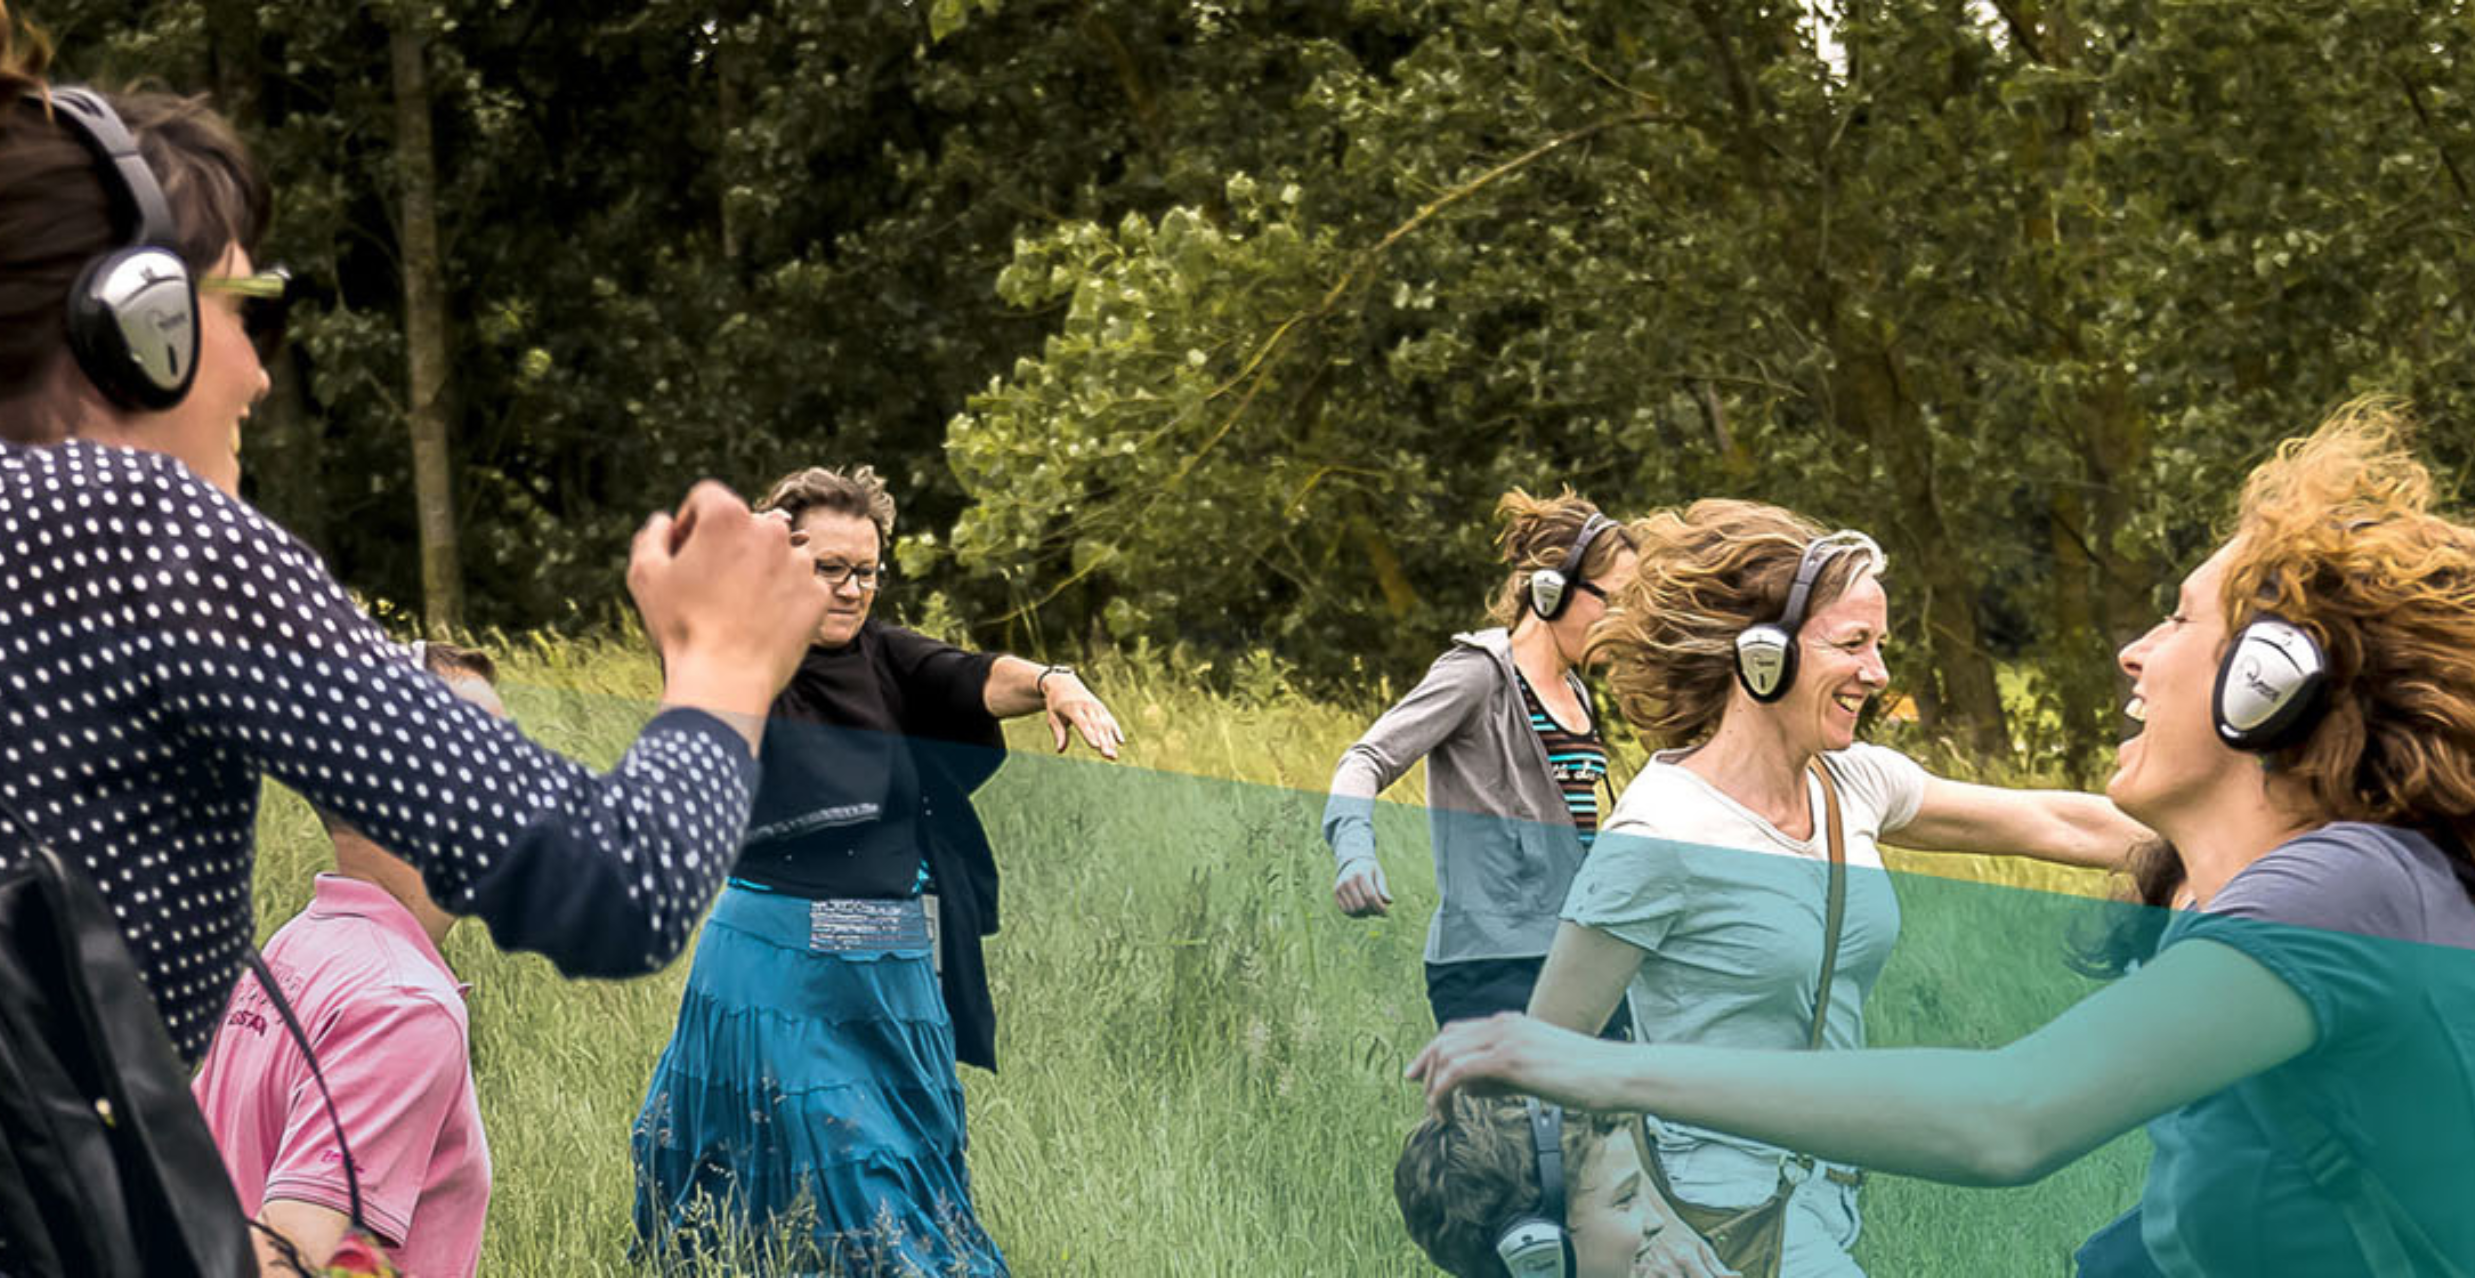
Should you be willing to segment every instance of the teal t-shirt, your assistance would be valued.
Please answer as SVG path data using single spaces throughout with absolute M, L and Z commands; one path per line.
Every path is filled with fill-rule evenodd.
M 2444 851 L 2420 833 L 2386 826 L 2339 822 L 2287 842 L 2235 876 L 2203 911 L 2179 915 L 2164 934 L 2163 946 L 2206 940 L 2230 946 L 2268 968 L 2307 1002 L 2318 1025 L 2316 1045 L 2282 1067 L 2314 1112 L 2403 1204 L 2442 1252 L 2475 1266 L 2475 1054 L 2475 905 Z M 2159 1117 L 2149 1125 L 2155 1153 L 2140 1207 L 2143 1242 L 2169 1278 L 2306 1275 L 2335 1278 L 2369 1273 L 2341 1211 L 2309 1178 L 2288 1139 L 2266 1129 L 2245 1093 L 2260 1085 L 2253 1079 Z

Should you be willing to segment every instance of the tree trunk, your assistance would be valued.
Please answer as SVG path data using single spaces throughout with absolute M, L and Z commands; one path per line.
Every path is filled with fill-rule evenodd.
M 1928 728 L 1956 732 L 1967 746 L 1983 755 L 2006 757 L 2013 751 L 1992 660 L 1985 650 L 1975 614 L 1976 586 L 1958 540 L 1951 532 L 1935 485 L 1936 465 L 1930 429 L 1899 371 L 1898 356 L 1879 335 L 1843 321 L 1834 331 L 1835 367 L 1831 400 L 1844 432 L 1865 440 L 1888 478 L 1893 500 L 1883 528 L 1893 554 L 1921 576 L 1926 646 L 1937 695 L 1917 697 Z
M 451 484 L 447 411 L 449 381 L 443 269 L 438 234 L 436 169 L 433 151 L 423 32 L 416 30 L 417 15 L 402 6 L 392 16 L 390 46 L 397 131 L 408 385 L 408 426 L 412 452 L 422 567 L 424 628 L 433 633 L 461 627 L 463 613 L 456 517 Z
M 319 424 L 306 410 L 306 385 L 289 346 L 266 366 L 272 391 L 254 410 L 243 432 L 245 491 L 254 506 L 324 556 L 336 553 L 328 531 Z M 207 81 L 218 109 L 247 132 L 268 128 L 264 89 L 268 72 L 260 46 L 261 30 L 255 5 L 245 0 L 212 0 L 205 8 Z

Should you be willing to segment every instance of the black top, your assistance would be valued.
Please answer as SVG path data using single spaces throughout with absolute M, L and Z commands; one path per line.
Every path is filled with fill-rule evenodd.
M 918 890 L 924 864 L 937 886 L 943 987 L 961 1061 L 994 1069 L 994 1018 L 983 965 L 981 937 L 997 930 L 998 871 L 969 796 L 1003 761 L 1003 733 L 983 700 L 996 656 L 975 653 L 872 619 L 841 649 L 813 648 L 771 709 L 761 754 L 762 778 L 739 876 L 773 889 L 811 897 L 910 895 Z
M 675 956 L 734 856 L 755 775 L 744 741 L 719 719 L 692 709 L 658 714 L 611 773 L 596 776 L 448 692 L 364 617 L 309 550 L 254 511 L 164 456 L 73 441 L 51 448 L 0 445 L 0 863 L 13 862 L 30 835 L 88 874 L 111 907 L 178 1049 L 192 1061 L 204 1052 L 252 932 L 253 831 L 262 774 L 275 776 L 423 870 L 426 887 L 443 908 L 484 918 L 500 947 L 544 952 L 570 975 L 622 976 L 652 970 Z
M 736 876 L 778 891 L 811 898 L 910 896 L 921 888 L 925 853 L 917 823 L 923 794 L 905 730 L 948 738 L 993 733 L 996 721 L 985 711 L 984 692 L 994 657 L 970 653 L 904 629 L 870 622 L 842 649 L 812 647 L 770 711 L 761 757 L 762 779 Z

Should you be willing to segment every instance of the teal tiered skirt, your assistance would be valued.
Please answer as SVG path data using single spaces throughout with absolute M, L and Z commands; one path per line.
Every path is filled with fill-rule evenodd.
M 1005 1278 L 1005 1260 L 976 1219 L 969 1194 L 963 1097 L 956 1071 L 951 1026 L 933 968 L 924 900 L 811 901 L 735 883 L 723 893 L 700 939 L 674 1035 L 659 1061 L 633 1134 L 637 1231 L 656 1256 L 673 1264 L 707 1259 L 762 1272 L 825 1272 L 856 1278 L 918 1274 Z

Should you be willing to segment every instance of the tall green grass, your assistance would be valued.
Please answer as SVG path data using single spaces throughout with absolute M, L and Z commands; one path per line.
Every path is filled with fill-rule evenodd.
M 1405 1275 L 1431 1272 L 1403 1235 L 1391 1197 L 1390 1168 L 1422 1102 L 1399 1071 L 1431 1032 L 1419 969 L 1423 930 L 1435 899 L 1416 775 L 1378 809 L 1379 846 L 1398 902 L 1389 919 L 1347 921 L 1330 904 L 1330 859 L 1316 832 L 1328 770 L 1377 707 L 1323 705 L 1290 692 L 1269 660 L 1240 673 L 1238 694 L 1208 694 L 1159 659 L 1105 663 L 1092 677 L 1132 735 L 1126 763 L 1053 756 L 1037 719 L 1011 724 L 1016 754 L 978 799 L 1005 873 L 1004 930 L 989 944 L 1002 1073 L 966 1070 L 975 1190 L 984 1221 L 1020 1275 Z M 477 925 L 465 925 L 445 949 L 472 991 L 474 1063 L 496 1174 L 483 1273 L 498 1275 L 632 1274 L 628 1128 L 675 1011 L 687 964 L 633 983 L 565 982 L 541 959 L 497 953 Z M 1901 875 L 1906 933 L 1871 1001 L 1875 1042 L 1993 1044 L 2030 1028 L 2086 990 L 2057 960 L 2090 878 L 2012 863 L 1900 857 L 1894 863 L 1957 876 Z M 2034 1188 L 1970 1192 L 1881 1177 L 1865 1190 L 1866 1231 L 1857 1256 L 1876 1275 L 2066 1274 L 2068 1249 L 2134 1197 L 2146 1151 L 2133 1136 Z M 524 639 L 505 646 L 503 693 L 533 737 L 601 766 L 615 759 L 650 712 L 658 678 L 641 654 L 612 645 Z M 256 898 L 263 936 L 302 906 L 327 848 L 305 804 L 269 787 Z

